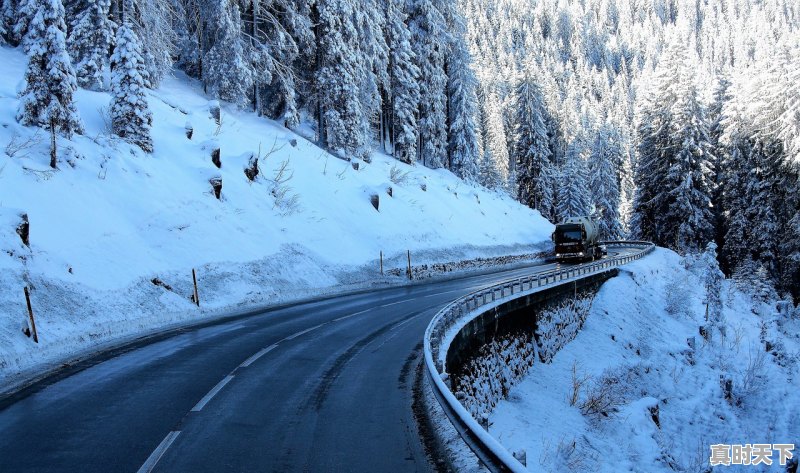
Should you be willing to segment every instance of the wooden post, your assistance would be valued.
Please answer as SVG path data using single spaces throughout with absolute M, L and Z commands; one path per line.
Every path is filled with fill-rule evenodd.
M 29 319 L 31 324 L 32 333 L 34 342 L 38 344 L 38 336 L 35 324 L 34 315 L 32 309 L 30 298 L 29 290 L 27 286 L 25 286 L 24 291 L 26 299 L 27 307 L 29 315 Z
M 383 271 L 383 255 L 381 250 L 380 253 L 380 273 L 383 277 L 384 272 Z
M 411 279 L 412 279 L 411 259 L 410 256 L 410 250 L 407 250 L 408 268 L 407 273 L 408 271 L 408 278 Z
M 51 119 L 50 127 L 51 137 L 50 163 L 50 168 L 57 169 L 57 146 L 55 128 L 55 120 Z
M 197 285 L 196 272 L 194 268 L 193 267 L 192 272 L 194 287 L 194 299 L 197 306 L 198 307 L 200 306 L 199 299 L 198 289 Z

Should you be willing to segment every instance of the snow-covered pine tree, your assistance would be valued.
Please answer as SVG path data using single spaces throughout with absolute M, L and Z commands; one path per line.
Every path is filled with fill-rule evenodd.
M 387 38 L 390 50 L 389 61 L 390 99 L 392 103 L 391 134 L 394 156 L 399 160 L 409 164 L 417 159 L 418 128 L 417 115 L 419 107 L 420 95 L 419 80 L 420 72 L 415 62 L 415 54 L 411 46 L 411 34 L 406 24 L 406 15 L 403 8 L 405 2 L 398 0 L 387 0 L 387 21 L 388 33 Z
M 495 165 L 494 161 L 488 148 L 484 148 L 484 152 L 479 161 L 479 169 L 478 182 L 483 186 L 489 189 L 497 190 L 503 188 L 502 179 Z
M 779 266 L 780 270 L 779 277 L 779 288 L 789 293 L 797 302 L 800 298 L 800 171 L 794 166 L 786 166 L 781 181 L 783 185 L 783 191 L 785 198 L 777 210 L 782 219 L 781 228 L 777 238 L 778 242 Z
M 306 99 L 313 95 L 312 88 L 304 85 L 314 83 L 316 48 L 316 40 L 313 28 L 316 21 L 312 21 L 313 0 L 273 0 L 267 3 L 256 0 L 246 0 L 240 4 L 244 7 L 241 13 L 243 26 L 240 28 L 248 40 L 247 56 L 254 80 L 252 96 L 254 110 L 258 113 L 283 122 L 289 128 L 298 127 L 300 120 L 300 109 L 305 92 Z
M 586 164 L 582 154 L 585 153 L 583 139 L 579 137 L 573 140 L 565 156 L 565 161 L 559 172 L 556 207 L 557 218 L 559 221 L 569 217 L 590 215 L 591 205 L 587 174 Z
M 65 35 L 64 9 L 60 0 L 41 0 L 35 14 L 30 21 L 25 39 L 26 50 L 28 54 L 28 64 L 25 76 L 25 89 L 21 92 L 17 120 L 24 125 L 31 125 L 44 127 L 52 133 L 62 133 L 70 137 L 73 133 L 82 133 L 82 124 L 74 102 L 73 95 L 77 89 L 75 74 L 66 50 Z M 51 156 L 51 166 L 55 167 L 54 150 Z
M 9 15 L 7 15 L 7 11 L 13 8 L 10 0 L 2 0 L 0 3 L 0 45 L 7 44 L 10 28 Z
M 147 73 L 144 77 L 146 81 L 145 85 L 149 88 L 157 87 L 166 74 L 171 70 L 178 37 L 173 22 L 175 15 L 175 6 L 173 2 L 162 0 L 112 0 L 112 14 L 118 11 L 120 16 L 116 20 L 118 24 L 127 23 L 139 39 L 139 46 Z
M 723 181 L 724 175 L 723 164 L 729 151 L 722 140 L 724 132 L 724 123 L 725 117 L 723 113 L 724 104 L 731 99 L 728 90 L 731 84 L 725 75 L 718 78 L 714 91 L 713 99 L 708 109 L 709 139 L 711 145 L 714 173 L 713 180 L 713 189 L 711 199 L 712 204 L 713 222 L 715 229 L 715 241 L 720 248 L 724 246 L 725 227 L 723 213 L 724 209 L 723 200 Z
M 318 5 L 319 16 L 318 35 L 318 59 L 316 81 L 320 119 L 320 140 L 323 145 L 333 150 L 361 158 L 368 157 L 367 140 L 365 133 L 368 117 L 360 99 L 359 81 L 361 80 L 362 65 L 358 56 L 358 31 L 354 22 L 356 5 L 350 0 L 321 0 Z
M 728 144 L 726 154 L 721 162 L 722 172 L 720 183 L 721 189 L 722 220 L 724 235 L 724 244 L 721 250 L 721 256 L 722 266 L 732 273 L 735 267 L 750 255 L 750 223 L 747 218 L 746 211 L 750 204 L 747 195 L 749 175 L 748 163 L 751 146 L 737 139 L 734 143 Z
M 552 212 L 553 202 L 553 169 L 546 118 L 547 113 L 539 86 L 536 82 L 530 65 L 517 84 L 515 95 L 516 127 L 514 134 L 513 158 L 516 162 L 518 194 L 519 202 L 539 211 L 546 218 L 553 218 Z
M 362 133 L 369 138 L 372 133 L 372 125 L 374 120 L 380 117 L 385 104 L 383 99 L 390 87 L 388 70 L 389 56 L 389 47 L 384 31 L 386 27 L 386 9 L 385 0 L 359 0 L 355 9 L 355 24 L 359 35 L 356 44 L 356 53 L 360 70 L 359 89 L 359 96 L 366 119 L 362 124 Z M 365 160 L 369 161 L 370 157 L 368 153 L 363 156 Z
M 722 272 L 719 268 L 717 257 L 717 245 L 712 241 L 707 244 L 707 246 L 700 259 L 703 280 L 705 291 L 704 303 L 706 304 L 707 310 L 708 322 L 717 328 L 724 330 L 724 322 L 722 298 L 721 293 L 724 276 Z
M 147 70 L 142 57 L 138 37 L 129 24 L 125 23 L 118 28 L 115 50 L 111 58 L 112 70 L 112 94 L 111 111 L 112 128 L 115 133 L 127 142 L 137 145 L 144 151 L 149 153 L 153 151 L 153 144 L 150 132 L 152 121 L 152 115 L 147 102 L 146 86 Z
M 773 279 L 777 279 L 778 261 L 778 241 L 782 226 L 777 212 L 786 188 L 782 178 L 781 161 L 782 146 L 776 142 L 769 146 L 758 143 L 748 152 L 747 173 L 744 192 L 745 199 L 743 211 L 748 226 L 747 230 L 748 238 L 746 244 L 755 261 L 762 263 Z
M 699 92 L 694 82 L 693 67 L 686 61 L 681 63 L 680 74 L 675 80 L 686 85 L 678 86 L 677 100 L 671 109 L 672 127 L 669 147 L 676 153 L 670 157 L 670 165 L 666 178 L 669 186 L 661 191 L 668 193 L 670 203 L 665 214 L 658 216 L 663 220 L 664 232 L 661 236 L 672 243 L 672 247 L 680 250 L 696 252 L 701 250 L 703 244 L 714 237 L 714 219 L 711 209 L 711 200 L 714 187 L 713 153 L 709 137 L 704 106 L 700 103 Z
M 496 93 L 489 92 L 485 101 L 484 126 L 485 133 L 484 142 L 484 156 L 489 158 L 489 162 L 484 164 L 490 165 L 494 168 L 494 172 L 489 174 L 495 182 L 484 182 L 483 184 L 490 188 L 503 189 L 507 190 L 509 179 L 509 171 L 510 159 L 506 139 L 502 108 Z
M 622 150 L 619 137 L 610 125 L 606 124 L 600 128 L 596 134 L 588 161 L 589 183 L 589 188 L 592 194 L 595 216 L 598 221 L 600 237 L 605 240 L 617 240 L 623 238 L 623 233 L 619 215 L 620 195 L 617 164 L 622 161 Z
M 420 70 L 420 88 L 419 133 L 418 160 L 430 168 L 444 167 L 447 154 L 447 103 L 446 96 L 447 78 L 445 70 L 445 57 L 450 40 L 447 31 L 446 18 L 440 10 L 438 3 L 433 0 L 411 0 L 409 28 L 412 34 L 412 49 L 417 53 L 417 63 Z
M 653 95 L 641 113 L 639 132 L 639 161 L 636 173 L 637 193 L 634 205 L 635 215 L 634 220 L 638 236 L 679 251 L 699 251 L 714 235 L 711 195 L 713 188 L 712 150 L 708 135 L 705 111 L 700 101 L 695 79 L 694 67 L 687 47 L 677 38 L 669 47 L 665 57 L 661 60 L 653 86 Z
M 11 44 L 22 44 L 25 48 L 25 38 L 27 34 L 30 23 L 37 11 L 38 7 L 36 0 L 20 0 L 17 2 L 9 2 L 4 4 L 3 8 L 4 15 L 7 19 L 9 25 L 8 34 Z
M 109 19 L 110 0 L 85 0 L 85 6 L 78 14 L 72 24 L 71 32 L 68 41 L 68 48 L 74 65 L 78 83 L 82 87 L 94 90 L 105 90 L 105 75 L 109 68 L 109 59 L 113 47 L 117 25 Z
M 794 33 L 794 47 L 788 52 L 789 58 L 785 65 L 785 87 L 784 91 L 785 107 L 780 116 L 777 135 L 783 141 L 789 164 L 800 166 L 800 32 L 796 29 Z
M 465 44 L 463 18 L 458 14 L 455 21 L 456 29 L 454 33 L 451 53 L 447 56 L 448 85 L 449 139 L 449 167 L 456 175 L 465 180 L 476 182 L 479 174 L 478 161 L 479 156 L 478 137 L 478 131 L 476 122 L 477 106 L 477 81 L 471 67 L 472 60 Z
M 240 105 L 245 105 L 248 101 L 253 82 L 253 73 L 245 56 L 245 46 L 240 29 L 242 23 L 238 5 L 228 0 L 219 0 L 217 7 L 216 24 L 216 32 L 213 45 L 210 50 L 206 53 L 204 61 L 203 79 L 211 95 L 220 99 Z

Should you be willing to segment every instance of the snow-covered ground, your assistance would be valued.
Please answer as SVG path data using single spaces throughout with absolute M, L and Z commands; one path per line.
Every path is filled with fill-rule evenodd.
M 0 48 L 0 212 L 0 388 L 14 376 L 96 346 L 183 321 L 208 317 L 246 306 L 263 305 L 377 283 L 403 282 L 403 277 L 378 278 L 378 257 L 383 251 L 385 268 L 405 268 L 408 249 L 414 264 L 456 261 L 478 257 L 533 253 L 547 248 L 552 226 L 537 213 L 500 194 L 464 183 L 447 171 L 406 165 L 379 153 L 355 170 L 351 163 L 330 156 L 307 139 L 273 122 L 223 103 L 220 126 L 210 114 L 210 103 L 198 84 L 178 74 L 150 94 L 155 152 L 150 156 L 110 135 L 106 120 L 110 95 L 80 89 L 75 98 L 87 132 L 70 140 L 58 138 L 59 170 L 49 169 L 49 135 L 42 130 L 19 126 L 15 117 L 26 58 L 19 49 Z M 28 317 L 22 287 L 29 284 L 41 343 L 36 346 L 20 332 Z M 30 220 L 30 248 L 23 246 L 15 230 L 23 212 Z M 202 309 L 196 309 L 190 301 L 192 267 L 197 269 Z M 243 172 L 253 156 L 259 157 L 259 176 L 252 183 Z M 209 179 L 222 177 L 221 200 L 215 199 Z M 212 164 L 212 149 L 220 148 L 221 169 Z M 379 196 L 379 212 L 370 204 L 371 195 Z M 193 129 L 191 140 L 186 137 L 187 126 Z
M 624 267 L 618 276 L 605 283 L 595 298 L 588 317 L 578 336 L 557 353 L 550 364 L 536 363 L 521 382 L 510 390 L 509 398 L 500 402 L 490 417 L 490 433 L 511 451 L 525 450 L 530 471 L 663 472 L 709 472 L 710 444 L 800 444 L 800 376 L 798 372 L 800 345 L 800 319 L 777 315 L 774 306 L 754 301 L 725 281 L 723 288 L 727 332 L 723 341 L 716 332 L 709 344 L 699 335 L 699 326 L 704 324 L 703 284 L 695 269 L 687 269 L 678 254 L 658 248 L 654 254 Z M 716 466 L 714 472 L 786 471 L 779 465 L 776 451 L 773 466 Z M 732 399 L 726 399 L 719 377 L 732 379 Z M 596 410 L 585 404 L 592 394 L 602 405 Z M 686 339 L 695 338 L 697 348 L 692 354 Z M 575 404 L 570 405 L 575 385 L 580 386 Z M 770 342 L 772 353 L 766 353 L 764 340 Z

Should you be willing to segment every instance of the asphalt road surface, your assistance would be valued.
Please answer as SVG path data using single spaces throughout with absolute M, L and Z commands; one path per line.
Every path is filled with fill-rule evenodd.
M 413 472 L 436 471 L 412 411 L 414 372 L 421 356 L 422 335 L 431 317 L 446 303 L 473 290 L 508 278 L 554 269 L 555 263 L 409 287 L 382 289 L 276 309 L 210 326 L 185 329 L 168 338 L 98 357 L 84 367 L 52 376 L 0 402 L 0 472 L 291 472 Z

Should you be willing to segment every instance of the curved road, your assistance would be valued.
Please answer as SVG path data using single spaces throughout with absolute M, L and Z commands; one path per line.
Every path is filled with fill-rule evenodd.
M 73 372 L 58 374 L 0 402 L 0 472 L 240 472 L 435 471 L 412 410 L 415 372 L 421 356 L 421 337 L 431 317 L 450 300 L 497 281 L 556 268 L 555 263 L 408 287 L 382 289 L 280 308 L 205 327 L 185 329 L 166 339 L 100 357 Z

